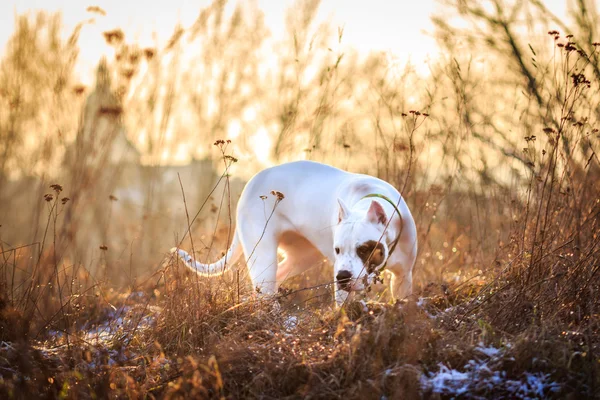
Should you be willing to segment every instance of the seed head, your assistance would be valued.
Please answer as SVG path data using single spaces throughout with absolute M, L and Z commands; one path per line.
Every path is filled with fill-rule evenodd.
M 274 190 L 272 190 L 271 193 L 272 195 L 276 196 L 278 201 L 280 201 L 285 198 L 284 194 L 278 191 Z
M 80 95 L 84 93 L 86 88 L 84 85 L 75 85 L 77 86 L 73 87 L 73 91 L 76 95 Z
M 143 50 L 145 58 L 148 60 L 150 60 L 154 57 L 155 53 L 155 50 L 151 48 L 147 48 Z
M 88 7 L 87 7 L 86 11 L 91 13 L 95 13 L 99 14 L 103 16 L 106 16 L 106 11 L 100 7 L 98 6 L 90 6 Z
M 114 29 L 114 30 L 104 32 L 103 34 L 107 44 L 111 45 L 116 44 L 120 44 L 124 39 L 124 34 L 122 30 L 118 29 Z

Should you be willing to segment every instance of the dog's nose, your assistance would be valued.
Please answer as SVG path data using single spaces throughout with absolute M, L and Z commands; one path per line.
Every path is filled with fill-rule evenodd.
M 350 271 L 344 270 L 340 270 L 336 276 L 336 278 L 339 288 L 343 290 L 348 290 L 350 286 L 350 281 L 352 277 L 352 273 Z

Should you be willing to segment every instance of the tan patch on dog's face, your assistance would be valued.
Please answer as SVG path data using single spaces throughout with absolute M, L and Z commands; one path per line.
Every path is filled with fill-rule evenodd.
M 377 267 L 381 265 L 384 261 L 385 257 L 385 250 L 383 244 L 373 240 L 371 240 L 364 243 L 357 247 L 357 256 L 361 259 L 369 274 L 373 273 Z

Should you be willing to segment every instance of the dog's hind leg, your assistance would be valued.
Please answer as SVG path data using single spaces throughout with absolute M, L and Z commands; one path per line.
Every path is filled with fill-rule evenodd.
M 238 233 L 241 241 L 246 259 L 247 268 L 254 288 L 261 294 L 268 295 L 276 293 L 277 289 L 276 272 L 277 274 L 277 235 L 273 228 L 269 227 L 261 227 L 248 221 L 240 221 Z
M 285 259 L 278 264 L 277 277 L 278 285 L 285 280 L 301 273 L 315 266 L 321 265 L 325 262 L 325 257 L 315 246 L 302 236 L 292 231 L 289 231 L 282 234 L 279 239 L 279 248 L 283 250 L 285 254 Z

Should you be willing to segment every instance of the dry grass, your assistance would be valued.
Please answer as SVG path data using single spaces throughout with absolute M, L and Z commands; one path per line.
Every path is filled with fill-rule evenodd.
M 600 161 L 597 156 L 600 79 L 595 7 L 582 0 L 573 6 L 573 29 L 532 0 L 524 6 L 481 7 L 478 1 L 447 2 L 447 12 L 459 11 L 474 25 L 461 31 L 447 24 L 447 18 L 435 18 L 442 55 L 424 80 L 409 69 L 395 71 L 377 54 L 362 58 L 343 46 L 343 34 L 313 23 L 318 1 L 299 2 L 289 13 L 287 36 L 273 44 L 279 55 L 274 72 L 259 72 L 268 36 L 259 10 L 241 7 L 228 16 L 224 2 L 216 2 L 201 13 L 192 28 L 178 27 L 165 49 L 140 49 L 118 30 L 104 33 L 116 56 L 100 65 L 97 88 L 84 88 L 73 79 L 79 26 L 66 42 L 61 40 L 59 16 L 21 17 L 0 69 L 0 397 L 5 398 L 438 398 L 442 397 L 531 398 L 594 397 L 600 387 Z M 177 242 L 203 258 L 214 259 L 230 240 L 236 197 L 243 183 L 232 178 L 241 169 L 258 169 L 243 154 L 253 150 L 258 128 L 265 127 L 277 162 L 301 156 L 380 176 L 401 189 L 418 223 L 419 241 L 414 298 L 393 304 L 376 297 L 332 309 L 331 266 L 324 265 L 288 282 L 275 298 L 256 297 L 243 268 L 213 279 L 195 277 L 164 252 Z M 164 165 L 163 150 L 176 153 L 178 143 L 187 143 L 187 158 L 209 157 L 186 168 Z M 550 36 L 537 34 L 536 24 L 557 26 L 574 37 L 552 30 Z M 232 143 L 225 140 L 234 121 L 242 133 Z M 483 54 L 490 61 L 479 69 L 474 61 Z M 202 47 L 202 54 L 185 51 Z M 244 118 L 251 108 L 255 119 Z M 32 141 L 32 132 L 44 132 Z

